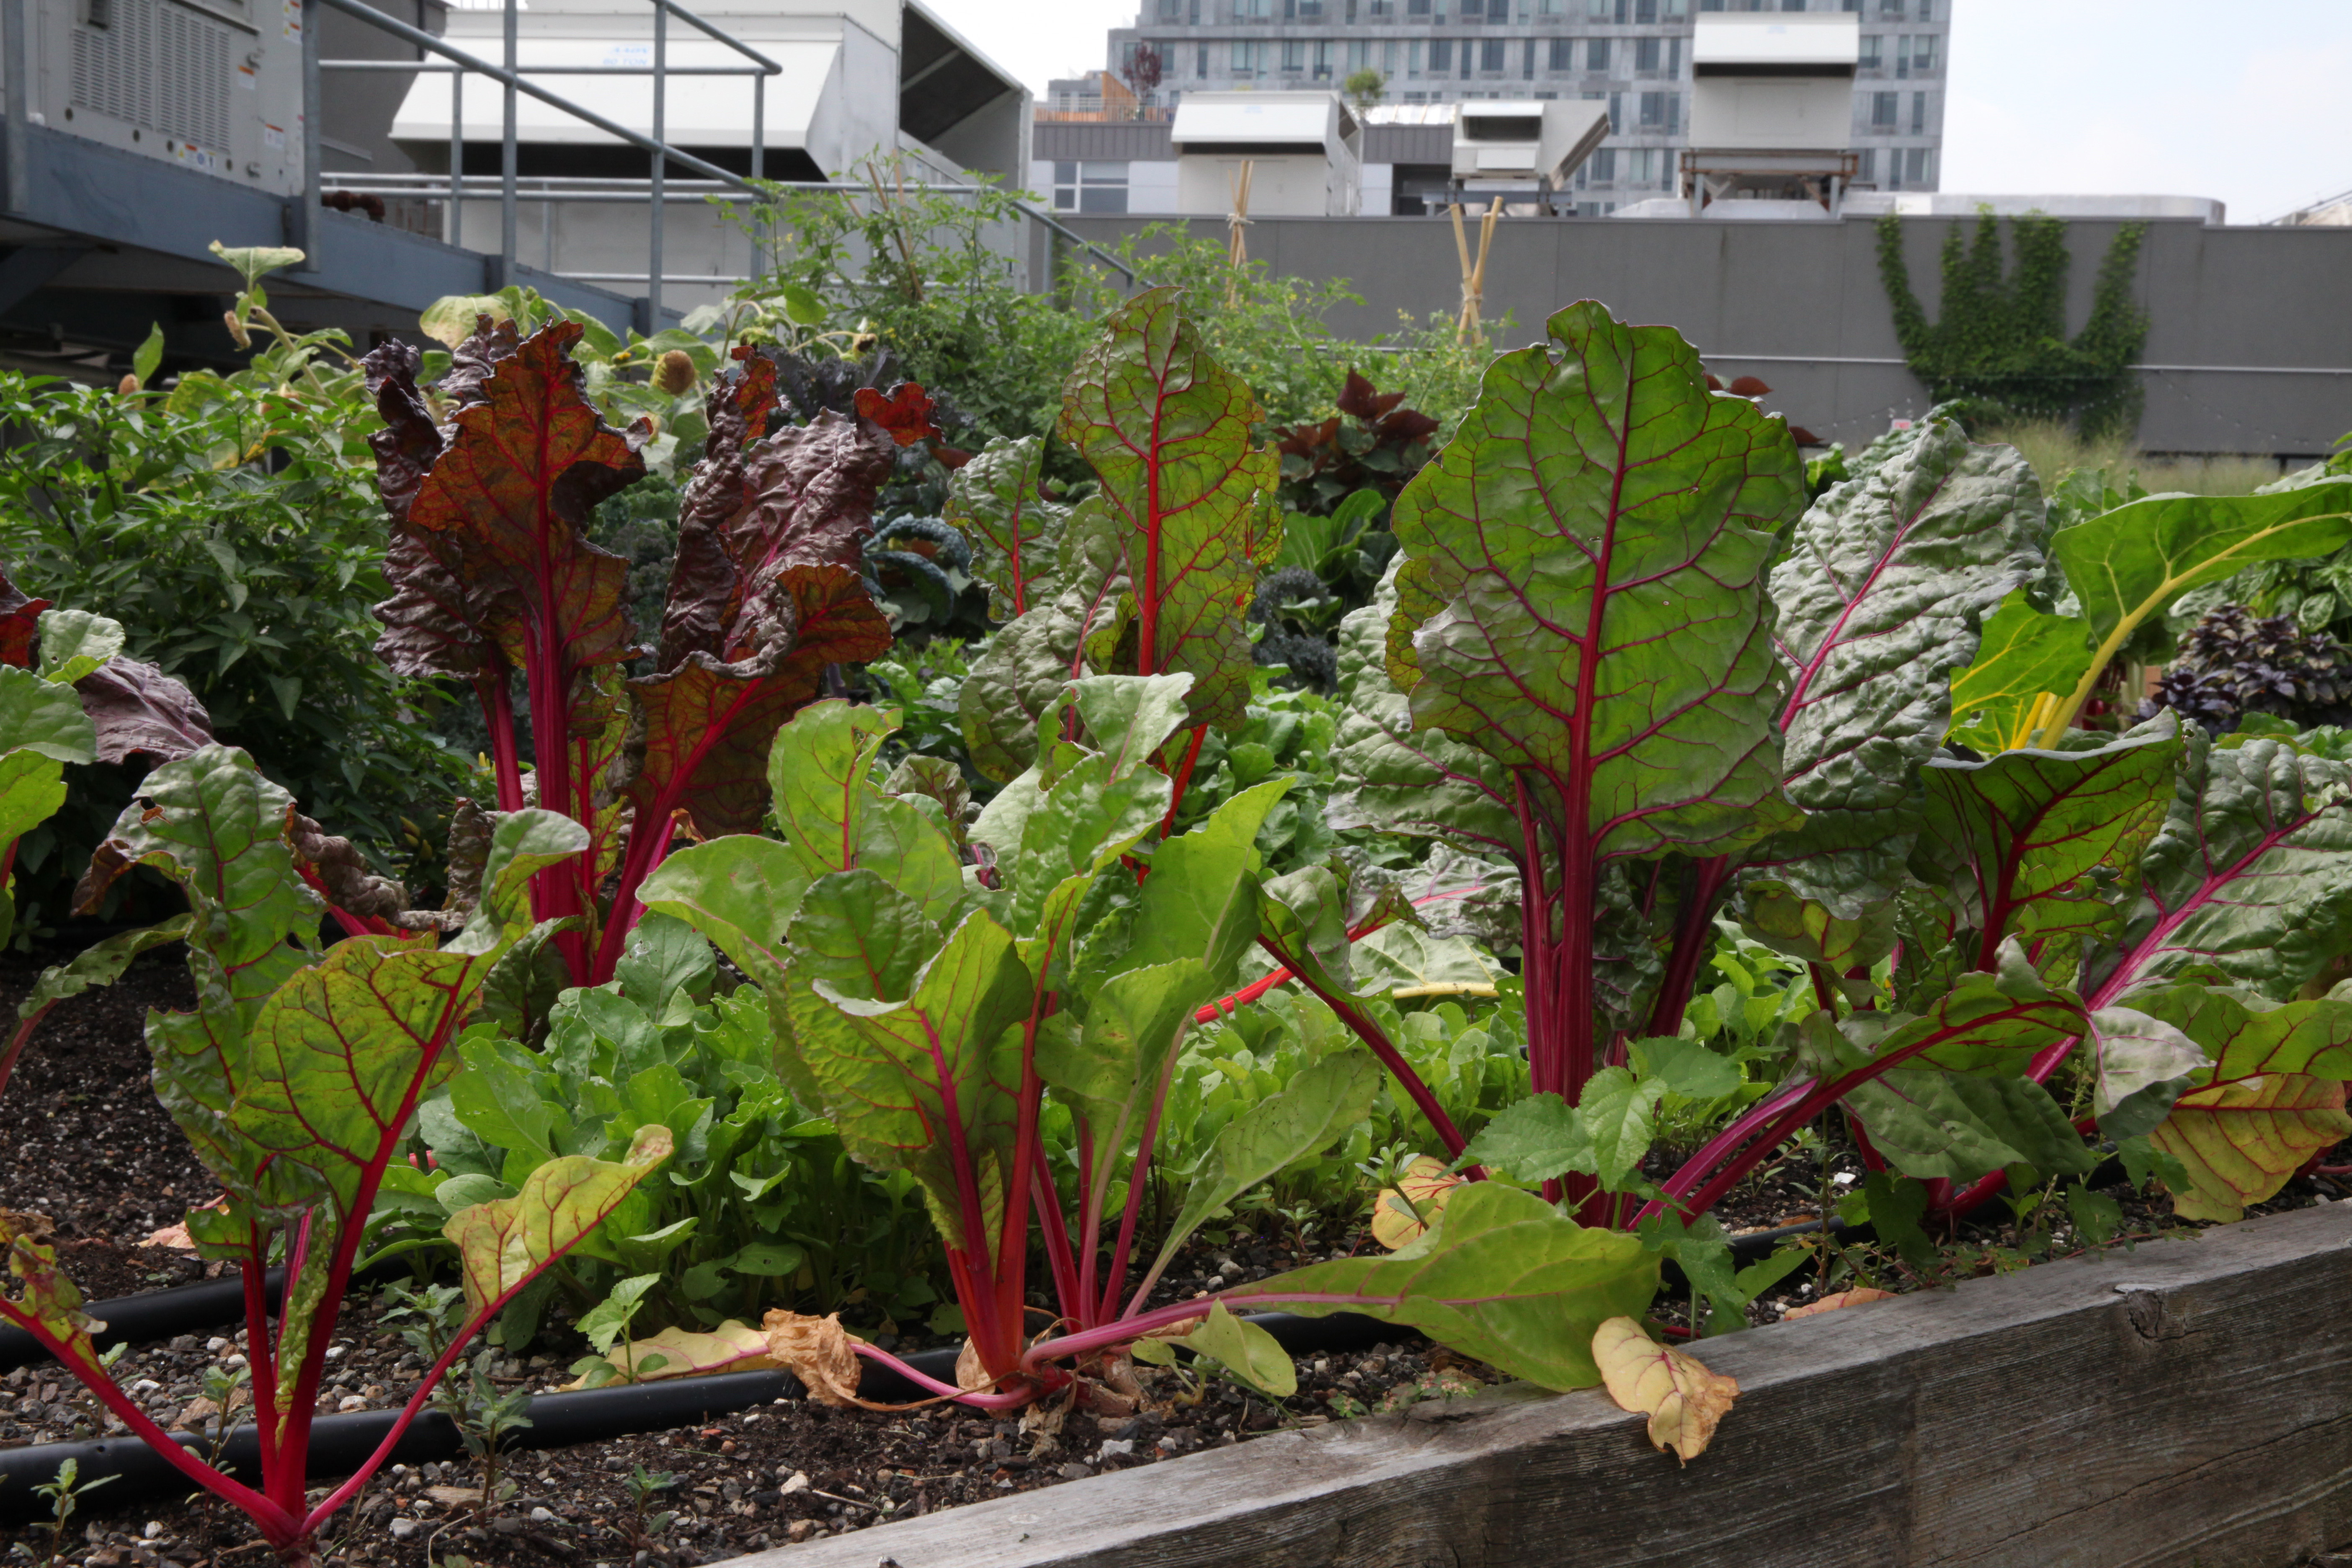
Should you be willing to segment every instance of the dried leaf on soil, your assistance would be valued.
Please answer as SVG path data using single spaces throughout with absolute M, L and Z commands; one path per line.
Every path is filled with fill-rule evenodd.
M 1846 1308 L 1895 1298 L 1896 1293 L 1870 1288 L 1857 1288 L 1824 1296 L 1817 1301 L 1788 1310 L 1784 1315 L 1784 1321 L 1800 1319 Z
M 1689 1354 L 1654 1342 L 1639 1322 L 1627 1316 L 1605 1321 L 1595 1332 L 1591 1349 L 1610 1395 L 1622 1409 L 1649 1415 L 1648 1436 L 1661 1451 L 1674 1451 L 1684 1464 L 1703 1452 L 1739 1392 L 1736 1380 L 1714 1373 Z

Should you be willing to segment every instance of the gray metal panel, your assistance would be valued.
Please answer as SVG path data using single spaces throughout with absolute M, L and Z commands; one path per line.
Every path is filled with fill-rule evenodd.
M 1579 299 L 1600 298 L 1626 321 L 1673 323 L 1727 376 L 1756 374 L 1775 389 L 1766 405 L 1822 436 L 1851 445 L 1884 432 L 1889 419 L 1925 413 L 1927 393 L 1904 363 L 1878 271 L 1872 222 L 1504 220 L 1494 241 L 1482 304 L 1492 341 L 1501 347 L 1536 340 L 1549 311 Z M 2352 228 L 2217 227 L 2195 220 L 2151 220 L 2138 267 L 2138 296 L 2152 315 L 2142 374 L 2147 401 L 2138 440 L 2148 451 L 2318 455 L 2352 427 L 2352 299 L 2341 285 L 2352 269 Z M 1348 336 L 1372 340 L 1393 331 L 1401 309 L 1418 319 L 1458 310 L 1461 279 L 1450 225 L 1414 219 L 1265 217 L 1250 227 L 1250 255 L 1276 271 L 1316 279 L 1344 278 L 1365 302 L 1332 310 L 1329 325 Z M 2087 315 L 2099 266 L 2121 222 L 2084 218 L 2069 222 L 2068 330 L 2078 331 Z M 1902 241 L 1914 288 L 1933 316 L 1939 294 L 1939 247 L 1958 218 L 1906 218 Z M 1071 226 L 1099 243 L 1139 230 L 1145 220 L 1087 216 Z M 1222 222 L 1201 219 L 1196 234 L 1222 239 Z
M 1366 126 L 1363 159 L 1366 163 L 1377 163 L 1447 165 L 1452 156 L 1454 128 L 1449 124 L 1422 125 L 1395 125 L 1375 124 Z
M 1033 126 L 1033 158 L 1045 161 L 1172 161 L 1175 156 L 1170 139 L 1170 125 L 1163 121 L 1042 122 Z

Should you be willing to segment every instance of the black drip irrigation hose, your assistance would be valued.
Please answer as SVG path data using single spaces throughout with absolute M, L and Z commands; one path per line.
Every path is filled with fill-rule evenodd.
M 245 1288 L 241 1273 L 225 1273 L 222 1278 L 120 1299 L 85 1303 L 83 1312 L 105 1325 L 92 1334 L 95 1344 L 101 1350 L 119 1344 L 160 1342 L 182 1334 L 228 1324 L 244 1327 L 246 1307 Z M 30 1332 L 10 1326 L 0 1326 L 0 1373 L 47 1361 L 50 1354 Z M 412 1272 L 404 1259 L 392 1259 L 354 1272 L 351 1285 L 373 1284 L 406 1277 Z M 283 1291 L 283 1266 L 266 1270 L 263 1293 L 268 1316 L 276 1319 Z
M 531 1426 L 509 1435 L 503 1446 L 516 1450 L 560 1447 L 679 1427 L 802 1395 L 802 1384 L 790 1372 L 773 1370 L 684 1378 L 534 1396 L 528 1406 Z M 75 1460 L 84 1487 L 101 1477 L 119 1478 L 88 1502 L 100 1510 L 183 1497 L 197 1489 L 191 1479 L 134 1436 L 120 1436 L 94 1441 L 59 1443 L 0 1450 L 0 1524 L 23 1524 L 47 1518 L 47 1507 L 32 1489 L 52 1479 L 64 1461 Z M 1321 1319 L 1268 1312 L 1245 1319 L 1265 1328 L 1294 1354 L 1419 1342 L 1418 1331 L 1357 1314 L 1340 1313 Z M 308 1465 L 313 1480 L 352 1474 L 381 1445 L 396 1422 L 398 1411 L 382 1410 L 319 1416 L 312 1424 Z M 418 1464 L 457 1458 L 465 1452 L 457 1428 L 445 1413 L 426 1409 L 413 1420 L 386 1462 Z M 880 1404 L 929 1400 L 933 1394 L 890 1367 L 864 1362 L 858 1393 Z M 222 1451 L 220 1468 L 249 1484 L 257 1484 L 260 1454 L 255 1426 L 234 1427 Z M 951 1382 L 959 1351 L 951 1347 L 915 1352 L 903 1358 L 916 1370 Z M 201 1457 L 208 1451 L 209 1438 L 182 1432 L 173 1440 Z

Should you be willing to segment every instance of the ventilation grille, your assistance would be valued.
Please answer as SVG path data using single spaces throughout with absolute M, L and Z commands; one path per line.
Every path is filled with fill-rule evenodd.
M 73 33 L 72 100 L 74 105 L 219 151 L 228 142 L 231 30 L 165 0 L 106 0 L 89 13 L 104 26 L 78 25 Z

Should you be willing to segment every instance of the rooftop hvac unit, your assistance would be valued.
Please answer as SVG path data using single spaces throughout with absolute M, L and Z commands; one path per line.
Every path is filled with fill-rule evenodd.
M 301 0 L 32 0 L 33 89 L 29 111 L 36 122 L 138 155 L 152 157 L 282 195 L 301 190 Z
M 1547 194 L 1563 189 L 1571 174 L 1610 132 L 1606 107 L 1597 102 L 1529 100 L 1464 102 L 1455 117 L 1451 173 L 1465 193 L 1532 186 Z

